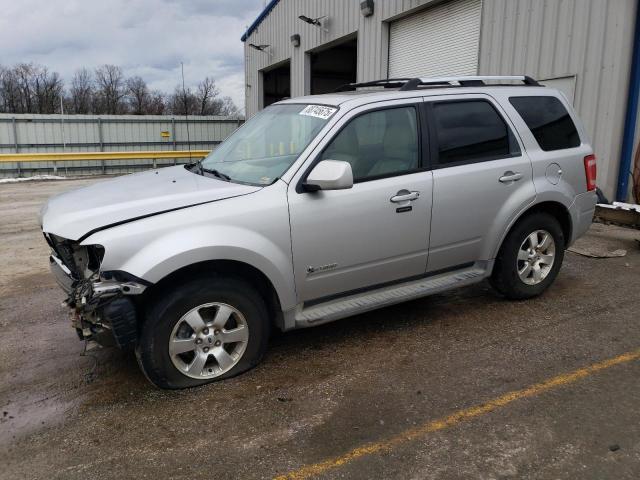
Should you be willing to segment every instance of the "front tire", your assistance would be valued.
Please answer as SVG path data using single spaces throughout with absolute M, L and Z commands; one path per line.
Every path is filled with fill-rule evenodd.
M 259 364 L 267 348 L 270 326 L 266 305 L 258 292 L 248 283 L 240 279 L 216 276 L 205 276 L 190 281 L 173 290 L 164 291 L 149 309 L 136 350 L 138 362 L 143 372 L 152 383 L 161 388 L 176 389 L 196 386 L 237 375 Z
M 490 282 L 495 289 L 509 299 L 526 299 L 540 295 L 553 283 L 559 271 L 564 257 L 565 239 L 562 229 L 557 219 L 549 214 L 540 212 L 526 216 L 515 225 L 504 240 L 495 263 Z

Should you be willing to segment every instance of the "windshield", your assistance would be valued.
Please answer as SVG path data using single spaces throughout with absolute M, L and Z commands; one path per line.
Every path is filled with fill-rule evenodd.
M 272 105 L 258 113 L 206 157 L 201 163 L 204 173 L 212 173 L 235 182 L 265 185 L 271 184 L 289 168 L 338 108 L 318 105 L 295 104 Z

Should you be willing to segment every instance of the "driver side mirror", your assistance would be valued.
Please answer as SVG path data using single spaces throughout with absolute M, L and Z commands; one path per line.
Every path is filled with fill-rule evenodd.
M 320 190 L 333 190 L 350 189 L 353 185 L 353 176 L 350 162 L 334 160 L 323 160 L 317 164 L 309 174 L 303 185 L 305 191 L 312 192 Z

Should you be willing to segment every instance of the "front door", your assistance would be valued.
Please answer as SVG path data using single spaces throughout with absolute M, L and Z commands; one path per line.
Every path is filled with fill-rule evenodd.
M 320 153 L 316 160 L 329 159 L 347 161 L 352 165 L 354 184 L 351 189 L 308 193 L 296 191 L 296 181 L 290 185 L 288 196 L 290 210 L 293 260 L 297 293 L 299 302 L 315 300 L 424 274 L 426 268 L 432 196 L 432 173 L 422 169 L 422 153 L 418 104 L 395 101 L 373 111 L 362 109 L 355 111 L 336 125 L 337 134 L 319 146 Z

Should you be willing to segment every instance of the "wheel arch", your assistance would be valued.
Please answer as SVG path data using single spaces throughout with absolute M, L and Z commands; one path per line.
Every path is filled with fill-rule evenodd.
M 573 222 L 569 211 L 567 207 L 561 203 L 554 201 L 546 201 L 535 205 L 530 209 L 525 212 L 525 214 L 529 214 L 539 212 L 548 213 L 555 217 L 559 222 L 563 232 L 565 243 L 565 248 L 568 247 L 573 233 Z
M 494 258 L 498 255 L 499 251 L 508 235 L 519 222 L 530 215 L 537 213 L 548 213 L 558 220 L 563 232 L 565 243 L 565 248 L 568 247 L 572 237 L 573 229 L 573 223 L 570 212 L 566 206 L 558 201 L 548 200 L 530 206 L 518 215 L 511 223 L 505 231 L 494 254 Z
M 193 263 L 182 267 L 168 274 L 150 287 L 145 292 L 141 300 L 142 305 L 152 301 L 173 285 L 178 285 L 195 277 L 214 274 L 242 279 L 252 285 L 262 296 L 267 306 L 270 318 L 275 326 L 283 328 L 283 317 L 280 297 L 275 287 L 267 275 L 254 266 L 240 260 L 210 260 Z

